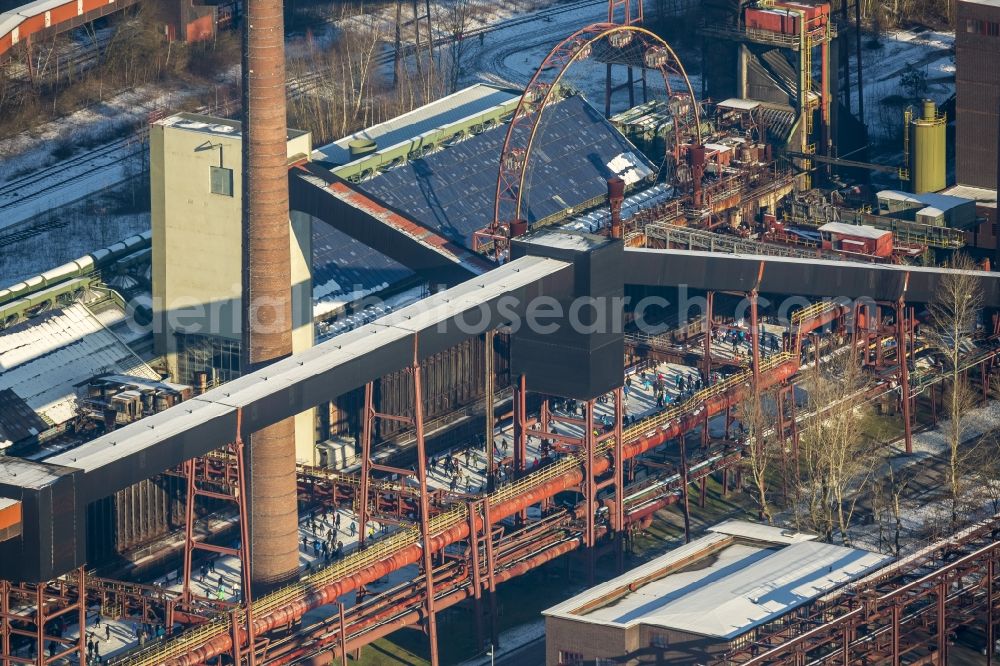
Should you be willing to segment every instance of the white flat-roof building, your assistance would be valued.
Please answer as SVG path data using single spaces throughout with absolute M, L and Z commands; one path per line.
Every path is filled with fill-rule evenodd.
M 813 536 L 741 521 L 729 521 L 711 528 L 709 534 L 545 611 L 547 664 L 568 666 L 598 663 L 629 664 L 652 663 L 689 664 L 702 663 L 756 637 L 756 629 L 885 564 L 891 558 L 867 551 L 815 541 Z

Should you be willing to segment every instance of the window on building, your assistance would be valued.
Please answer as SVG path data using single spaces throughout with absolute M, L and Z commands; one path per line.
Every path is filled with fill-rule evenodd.
M 966 19 L 966 32 L 971 33 L 979 33 L 981 29 L 980 26 L 980 21 L 976 19 Z
M 667 635 L 658 633 L 654 633 L 650 638 L 650 647 L 657 648 L 665 648 L 669 647 L 669 641 Z
M 211 166 L 211 193 L 233 197 L 233 170 L 222 167 Z
M 198 387 L 199 381 L 198 372 L 206 372 L 209 388 L 238 378 L 240 374 L 241 343 L 217 337 L 213 337 L 190 334 L 177 333 L 178 357 L 178 371 L 180 382 Z
M 583 666 L 583 654 L 569 651 L 559 651 L 559 662 L 560 666 Z
M 756 638 L 756 629 L 752 629 L 746 633 L 733 639 L 730 643 L 730 649 L 741 649 L 751 644 Z
M 1000 23 L 996 22 L 986 22 L 986 30 L 985 32 L 987 36 L 996 37 L 1000 36 Z

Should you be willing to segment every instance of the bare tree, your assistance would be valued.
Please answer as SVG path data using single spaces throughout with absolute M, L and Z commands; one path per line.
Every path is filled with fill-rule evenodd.
M 874 483 L 873 500 L 881 505 L 877 508 L 873 507 L 874 516 L 879 522 L 880 546 L 884 541 L 885 531 L 889 532 L 890 551 L 898 558 L 901 554 L 902 522 L 902 502 L 916 475 L 915 466 L 894 466 L 892 459 L 887 460 L 878 480 Z
M 749 395 L 740 405 L 737 410 L 739 421 L 745 427 L 746 438 L 742 464 L 749 476 L 751 494 L 758 507 L 759 518 L 773 525 L 773 517 L 768 498 L 768 482 L 776 456 L 774 430 L 765 415 L 761 397 L 756 391 L 751 391 Z
M 963 362 L 975 331 L 981 305 L 980 279 L 972 272 L 975 268 L 974 262 L 965 254 L 958 254 L 944 266 L 953 270 L 946 273 L 939 282 L 933 301 L 929 306 L 931 321 L 927 338 L 942 363 L 945 375 L 944 409 L 950 421 L 944 426 L 949 448 L 947 478 L 951 502 L 952 524 L 957 524 L 960 503 L 965 491 L 963 477 L 972 452 L 961 447 L 966 434 L 964 415 L 975 405 L 976 399 L 963 367 Z
M 872 416 L 871 407 L 862 400 L 868 381 L 852 354 L 843 354 L 813 372 L 806 382 L 808 400 L 804 428 L 800 440 L 800 495 L 806 498 L 809 523 L 831 543 L 835 532 L 839 532 L 842 542 L 849 543 L 849 529 L 858 502 L 872 478 L 877 459 L 876 446 L 866 435 Z
M 448 49 L 448 71 L 444 72 L 447 78 L 449 93 L 457 90 L 462 70 L 462 63 L 469 50 L 468 37 L 475 20 L 483 14 L 484 8 L 481 4 L 468 0 L 454 0 L 456 1 L 442 9 L 443 15 L 437 22 L 442 28 L 450 42 Z

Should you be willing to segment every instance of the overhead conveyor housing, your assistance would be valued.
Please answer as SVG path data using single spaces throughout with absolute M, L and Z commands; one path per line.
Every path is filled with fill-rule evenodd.
M 50 494 L 50 486 L 22 488 L 22 481 L 42 475 L 56 483 L 64 477 L 72 478 L 71 506 L 64 501 L 62 505 L 76 519 L 61 527 L 61 538 L 78 554 L 85 553 L 85 508 L 88 504 L 219 448 L 235 438 L 238 412 L 242 411 L 242 436 L 320 404 L 413 363 L 415 350 L 420 360 L 438 354 L 475 335 L 507 323 L 511 313 L 520 313 L 532 298 L 543 295 L 562 297 L 574 289 L 572 264 L 555 259 L 527 256 L 495 269 L 487 276 L 474 278 L 366 325 L 205 393 L 196 398 L 115 431 L 46 461 L 37 474 L 26 474 L 37 464 L 23 461 L 24 469 L 0 463 L 0 496 L 26 502 L 25 496 Z M 84 562 L 61 559 L 41 572 L 21 566 L 20 549 L 45 550 L 45 542 L 24 544 L 25 538 L 0 543 L 0 580 L 49 580 Z M 42 509 L 25 515 L 25 537 L 47 533 L 55 515 Z
M 759 293 L 784 294 L 811 299 L 856 299 L 869 298 L 876 301 L 895 301 L 905 294 L 906 301 L 912 304 L 933 302 L 943 277 L 950 271 L 942 268 L 838 261 L 823 259 L 731 254 L 680 250 L 625 248 L 624 281 L 626 285 L 649 287 L 674 287 L 685 285 L 690 289 L 698 290 L 747 292 L 755 288 L 762 263 L 764 268 L 759 287 Z M 1000 309 L 1000 272 L 970 271 L 979 277 L 980 291 L 983 307 Z
M 289 191 L 292 210 L 312 216 L 384 254 L 436 284 L 455 284 L 491 269 L 493 265 L 484 258 L 461 245 L 446 238 L 371 198 L 354 186 L 342 180 L 318 164 L 307 163 L 289 171 Z
M 549 239 L 547 249 L 528 249 L 526 255 L 353 331 L 335 337 L 315 347 L 47 460 L 44 465 L 18 460 L 19 468 L 0 461 L 0 497 L 18 500 L 25 506 L 22 537 L 0 542 L 0 580 L 46 581 L 84 563 L 86 506 L 95 501 L 223 446 L 234 438 L 240 412 L 243 436 L 348 392 L 413 363 L 446 350 L 471 337 L 509 323 L 514 315 L 522 318 L 535 296 L 550 296 L 563 303 L 570 297 L 594 295 L 601 287 L 616 295 L 607 272 L 617 270 L 626 286 L 673 287 L 684 284 L 695 290 L 750 291 L 758 285 L 761 293 L 789 294 L 815 300 L 837 297 L 895 300 L 904 295 L 909 303 L 929 302 L 947 270 L 774 257 L 663 250 L 628 249 L 609 252 L 617 261 L 593 263 L 590 257 L 565 239 Z M 1000 282 L 996 273 L 979 272 L 984 307 L 1000 307 Z M 22 552 L 47 557 L 41 564 L 30 564 Z M 601 243 L 580 243 L 580 247 L 602 248 Z M 583 351 L 597 353 L 589 344 Z

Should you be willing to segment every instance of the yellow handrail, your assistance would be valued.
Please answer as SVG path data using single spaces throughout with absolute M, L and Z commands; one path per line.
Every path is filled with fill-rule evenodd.
M 401 530 L 386 538 L 375 541 L 365 549 L 356 551 L 342 560 L 325 567 L 263 597 L 253 603 L 254 617 L 261 617 L 314 589 L 320 588 L 344 578 L 420 541 L 420 528 L 415 525 Z M 169 658 L 178 656 L 211 637 L 227 631 L 231 620 L 223 614 L 204 624 L 186 631 L 174 638 L 128 654 L 125 658 L 130 666 L 152 666 L 163 663 Z M 623 431 L 623 440 L 628 441 L 649 432 L 695 408 L 710 398 L 751 380 L 753 372 L 745 371 L 731 376 L 699 391 L 683 402 L 631 425 Z M 582 452 L 561 459 L 490 494 L 487 499 L 491 506 L 497 506 L 509 499 L 541 485 L 581 464 L 584 456 Z M 450 510 L 431 518 L 429 527 L 432 534 L 438 534 L 468 519 L 468 507 L 462 503 Z M 792 359 L 793 355 L 788 352 L 780 352 L 761 362 L 761 371 L 766 371 Z M 614 448 L 614 441 L 606 440 L 594 452 L 603 456 Z M 113 659 L 108 664 L 127 663 Z

